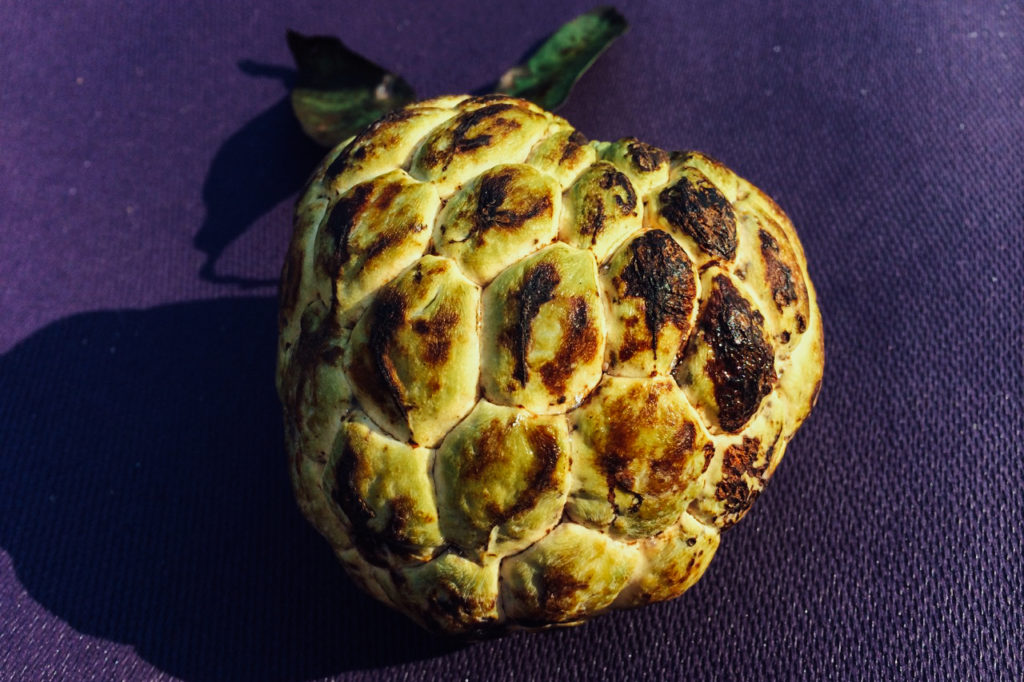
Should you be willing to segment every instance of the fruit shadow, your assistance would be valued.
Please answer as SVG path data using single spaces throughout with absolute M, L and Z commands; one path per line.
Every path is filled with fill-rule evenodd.
M 276 272 L 270 272 L 265 279 L 221 272 L 217 262 L 230 246 L 247 232 L 260 217 L 299 191 L 327 150 L 315 143 L 303 133 L 292 111 L 287 95 L 246 123 L 220 146 L 211 163 L 201 192 L 207 215 L 193 240 L 193 245 L 206 256 L 198 274 L 203 279 L 217 284 L 234 285 L 243 289 L 277 285 Z M 243 60 L 237 65 L 241 71 L 250 76 L 279 80 L 287 91 L 291 89 L 296 73 L 289 68 Z
M 11 555 L 19 581 L 36 601 L 81 632 L 132 645 L 142 657 L 172 675 L 189 680 L 304 680 L 356 669 L 377 668 L 434 657 L 459 647 L 432 637 L 353 587 L 324 540 L 300 517 L 290 489 L 279 408 L 273 384 L 276 343 L 276 300 L 266 296 L 187 302 L 145 310 L 92 312 L 65 318 L 39 330 L 0 358 L 0 547 Z M 217 273 L 216 259 L 259 218 L 300 188 L 324 151 L 302 135 L 285 98 L 257 115 L 226 140 L 214 157 L 202 189 L 207 214 L 194 243 L 208 257 L 201 278 L 242 288 L 277 283 Z M 288 80 L 290 69 L 242 62 L 243 72 Z
M 97 312 L 72 316 L 45 327 L 0 358 L 0 442 L 0 546 L 11 555 L 19 580 L 36 601 L 81 632 L 133 645 L 140 655 L 167 673 L 186 679 L 303 680 L 354 669 L 376 668 L 441 655 L 458 647 L 432 637 L 354 588 L 324 541 L 304 522 L 292 498 L 282 441 L 280 413 L 273 385 L 276 304 L 270 297 L 185 302 L 147 310 Z

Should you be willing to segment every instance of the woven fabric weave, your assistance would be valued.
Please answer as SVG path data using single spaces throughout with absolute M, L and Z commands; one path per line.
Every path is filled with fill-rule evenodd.
M 580 81 L 561 114 L 592 139 L 634 136 L 667 149 L 698 149 L 720 159 L 773 196 L 793 220 L 804 245 L 826 325 L 826 370 L 819 403 L 751 514 L 727 534 L 705 577 L 679 600 L 598 619 L 580 628 L 463 645 L 432 638 L 354 589 L 324 543 L 302 520 L 290 495 L 273 376 L 277 277 L 291 227 L 291 203 L 322 151 L 303 137 L 285 100 L 292 73 L 284 29 L 340 35 L 352 48 L 400 73 L 424 96 L 482 89 L 557 25 L 591 6 L 583 2 L 377 3 L 92 3 L 35 3 L 1 9 L 0 204 L 0 679 L 237 680 L 381 679 L 1022 679 L 1024 495 L 1024 94 L 1024 12 L 1018 3 L 639 2 L 622 5 L 632 27 Z

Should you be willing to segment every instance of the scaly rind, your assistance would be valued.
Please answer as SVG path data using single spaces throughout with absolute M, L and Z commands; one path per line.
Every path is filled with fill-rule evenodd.
M 740 520 L 763 489 L 816 398 L 823 367 L 822 323 L 802 246 L 788 218 L 767 195 L 712 158 L 697 152 L 664 152 L 629 137 L 613 143 L 589 142 L 562 119 L 514 97 L 449 96 L 421 102 L 388 115 L 328 154 L 301 194 L 282 278 L 277 376 L 295 495 L 304 514 L 329 541 L 356 584 L 431 630 L 477 637 L 508 630 L 573 625 L 601 612 L 675 598 L 700 578 L 718 547 L 721 531 Z

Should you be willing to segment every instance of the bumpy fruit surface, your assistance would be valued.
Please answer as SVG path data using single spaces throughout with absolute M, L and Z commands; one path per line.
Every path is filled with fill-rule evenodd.
M 593 614 L 677 597 L 699 579 L 719 545 L 720 534 L 746 513 L 779 463 L 787 444 L 814 404 L 823 366 L 822 324 L 801 246 L 789 220 L 771 199 L 716 161 L 696 152 L 668 153 L 631 138 L 612 143 L 589 142 L 565 121 L 522 100 L 495 96 L 438 98 L 393 112 L 329 154 L 298 201 L 293 237 L 282 277 L 278 374 L 295 495 L 305 516 L 327 538 L 352 578 L 368 592 L 433 630 L 479 636 L 497 631 L 579 623 Z

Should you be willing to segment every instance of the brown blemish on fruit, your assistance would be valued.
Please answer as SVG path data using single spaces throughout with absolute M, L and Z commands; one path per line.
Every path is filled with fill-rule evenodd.
M 688 465 L 693 454 L 696 437 L 696 426 L 681 416 L 669 424 L 659 413 L 660 396 L 670 387 L 662 384 L 648 385 L 636 385 L 606 406 L 604 411 L 607 421 L 605 443 L 595 443 L 598 449 L 595 465 L 605 474 L 609 502 L 615 506 L 615 490 L 630 494 L 635 498 L 630 508 L 625 510 L 615 508 L 618 513 L 637 513 L 645 495 L 659 496 L 682 491 L 691 481 L 688 475 Z M 663 430 L 667 427 L 674 428 L 670 442 L 659 443 L 654 452 L 643 443 L 645 434 L 651 430 Z M 646 465 L 649 472 L 646 484 L 638 488 L 636 476 L 629 468 L 631 463 Z
M 512 104 L 513 98 L 507 95 L 498 93 L 492 93 L 488 94 L 471 96 L 459 103 L 458 108 L 465 109 L 473 105 L 481 105 L 496 102 L 507 103 L 511 106 L 517 106 Z
M 560 165 L 578 156 L 581 149 L 588 144 L 587 138 L 577 130 L 574 130 L 568 137 L 563 147 L 561 155 L 558 162 Z
M 597 354 L 599 340 L 597 330 L 593 322 L 587 302 L 582 297 L 573 297 L 569 302 L 569 309 L 563 336 L 553 359 L 540 367 L 542 380 L 546 388 L 556 397 L 564 394 L 569 379 L 579 364 L 591 361 Z
M 422 223 L 413 223 L 400 226 L 399 228 L 390 230 L 377 237 L 366 249 L 365 254 L 364 263 L 367 263 L 383 254 L 387 253 L 392 247 L 401 242 L 409 235 L 421 232 L 426 229 L 426 225 Z
M 495 609 L 496 597 L 487 597 L 471 591 L 465 591 L 461 585 L 448 579 L 440 578 L 433 583 L 428 599 L 431 614 L 443 613 L 448 616 L 447 621 L 450 630 L 469 636 L 482 638 L 488 635 L 493 636 L 494 632 L 486 628 L 491 618 L 480 619 L 483 614 L 490 614 Z
M 553 298 L 554 290 L 560 281 L 560 277 L 555 266 L 547 262 L 542 262 L 531 269 L 526 275 L 519 290 L 514 296 L 518 310 L 512 330 L 511 338 L 514 358 L 513 378 L 525 387 L 528 376 L 527 355 L 530 347 L 532 322 L 539 312 L 541 306 Z
M 634 189 L 628 177 L 610 165 L 604 171 L 598 182 L 601 189 L 607 191 L 615 189 L 622 190 L 611 194 L 622 215 L 630 215 L 635 211 L 637 204 L 637 197 Z
M 386 518 L 380 531 L 374 531 L 370 524 L 378 518 L 378 513 L 366 503 L 362 490 L 372 487 L 374 474 L 366 460 L 358 456 L 347 441 L 337 460 L 332 498 L 345 513 L 352 525 L 354 540 L 368 561 L 385 566 L 387 562 L 385 549 L 402 558 L 411 557 L 420 549 L 410 536 L 410 528 L 416 521 L 429 523 L 434 520 L 418 510 L 416 502 L 406 496 L 397 496 L 389 500 L 384 511 Z
M 397 132 L 393 130 L 399 124 L 416 116 L 418 112 L 408 109 L 398 109 L 390 112 L 372 124 L 355 138 L 330 165 L 325 172 L 325 181 L 329 181 L 342 174 L 351 160 L 359 161 L 363 159 L 372 148 L 378 144 L 385 146 L 392 140 Z
M 755 466 L 760 447 L 760 439 L 744 436 L 741 444 L 730 445 L 723 454 L 722 467 L 723 475 L 729 477 L 740 476 L 744 474 L 759 475 L 764 472 L 764 467 L 759 468 Z
M 448 359 L 454 333 L 460 322 L 460 316 L 457 309 L 449 305 L 442 304 L 429 319 L 417 319 L 412 326 L 413 331 L 423 337 L 423 352 L 421 357 L 424 363 L 432 366 L 443 365 Z
M 744 479 L 740 478 L 726 479 L 717 484 L 715 496 L 717 500 L 721 501 L 726 512 L 730 514 L 741 515 L 747 511 L 753 505 L 760 493 L 757 489 L 752 490 Z M 729 519 L 723 523 L 722 528 L 726 529 L 737 523 L 737 519 Z
M 744 436 L 741 443 L 729 446 L 723 454 L 722 465 L 722 477 L 716 486 L 715 497 L 722 502 L 726 513 L 741 516 L 752 506 L 760 492 L 774 445 L 770 447 L 764 463 L 760 466 L 756 464 L 759 455 L 761 442 L 758 438 Z M 727 527 L 735 523 L 739 518 L 727 520 Z M 754 487 L 747 481 L 746 476 L 754 480 Z
M 586 193 L 581 199 L 577 214 L 577 223 L 581 235 L 590 236 L 592 245 L 597 243 L 598 237 L 604 229 L 607 211 L 610 207 L 609 196 L 614 201 L 614 206 L 622 216 L 633 215 L 637 206 L 637 195 L 627 176 L 618 170 L 610 162 L 598 162 L 591 167 L 593 172 L 600 173 L 596 181 L 599 191 Z
M 640 141 L 634 138 L 627 138 L 627 151 L 632 162 L 635 168 L 642 172 L 648 173 L 656 170 L 668 161 L 668 155 L 665 151 L 653 146 Z
M 676 431 L 671 441 L 665 444 L 662 457 L 650 460 L 650 473 L 646 488 L 647 493 L 658 495 L 669 492 L 679 492 L 690 482 L 684 477 L 689 461 L 693 454 L 696 431 L 695 426 L 689 422 L 684 422 Z
M 710 254 L 729 260 L 734 257 L 736 248 L 736 222 L 734 210 L 726 198 L 705 176 L 695 169 L 687 169 L 686 173 L 673 185 L 663 190 L 659 195 L 662 216 L 672 225 L 695 240 L 702 249 Z
M 490 467 L 505 460 L 504 438 L 509 426 L 500 419 L 495 419 L 486 423 L 474 437 L 470 456 L 465 459 L 460 471 L 459 478 L 465 481 L 485 481 Z
M 653 230 L 643 234 L 630 244 L 632 259 L 623 270 L 621 277 L 626 284 L 625 295 L 642 299 L 644 303 L 645 322 L 650 336 L 650 348 L 657 358 L 658 336 L 664 325 L 670 323 L 680 331 L 683 339 L 689 336 L 690 319 L 696 295 L 696 284 L 690 260 L 683 249 L 666 233 L 660 230 Z
M 711 443 L 707 443 L 704 447 L 704 461 L 701 473 L 705 473 L 709 467 L 715 453 L 714 445 Z
M 402 185 L 397 182 L 390 182 L 380 187 L 377 195 L 373 201 L 373 206 L 377 211 L 382 212 L 387 211 L 402 189 Z
M 500 419 L 496 419 L 487 423 L 474 438 L 471 453 L 463 462 L 457 485 L 468 482 L 485 483 L 493 476 L 493 468 L 506 463 L 509 453 L 507 441 L 513 429 L 526 429 L 524 434 L 533 456 L 528 469 L 521 473 L 524 483 L 520 492 L 510 504 L 502 506 L 491 500 L 482 503 L 491 525 L 499 525 L 534 508 L 540 497 L 558 486 L 557 471 L 562 452 L 555 433 L 546 425 L 526 425 L 518 426 Z
M 363 183 L 355 187 L 347 194 L 338 200 L 332 208 L 324 225 L 324 229 L 330 237 L 333 246 L 329 260 L 329 274 L 336 277 L 340 269 L 349 259 L 350 255 L 348 241 L 351 231 L 362 212 L 366 210 L 369 198 L 373 190 L 373 183 Z
M 777 378 L 774 368 L 774 353 L 764 336 L 761 318 L 725 275 L 715 275 L 710 295 L 700 314 L 697 325 L 714 355 L 706 363 L 705 370 L 714 385 L 714 393 L 718 408 L 718 422 L 724 430 L 734 432 L 740 430 L 757 409 L 761 401 L 771 390 Z
M 509 509 L 505 510 L 505 520 L 531 510 L 536 504 L 541 495 L 557 487 L 557 478 L 556 473 L 561 455 L 561 451 L 556 435 L 548 426 L 529 427 L 526 437 L 534 457 L 529 470 L 524 477 L 527 482 L 526 487 Z
M 579 606 L 577 595 L 581 592 L 589 591 L 590 585 L 584 581 L 579 580 L 575 575 L 557 565 L 546 565 L 536 576 L 538 583 L 538 605 L 542 613 L 542 617 L 547 620 L 562 621 L 573 617 Z
M 415 501 L 407 496 L 395 496 L 389 502 L 389 517 L 380 535 L 381 539 L 398 554 L 412 554 L 416 548 L 409 535 L 410 527 L 417 521 L 430 521 L 434 519 L 424 518 L 417 508 Z
M 771 234 L 763 230 L 759 230 L 760 250 L 764 261 L 766 282 L 771 290 L 776 308 L 781 312 L 784 308 L 797 300 L 791 269 L 780 259 L 780 249 L 778 243 Z
M 534 193 L 526 191 L 516 191 L 514 181 L 523 173 L 513 167 L 501 169 L 497 172 L 486 174 L 480 181 L 477 198 L 477 208 L 473 218 L 473 228 L 467 238 L 483 233 L 492 228 L 498 228 L 504 230 L 514 230 L 523 226 L 526 222 L 543 214 L 551 214 L 553 210 L 551 198 L 547 193 L 539 199 Z
M 456 117 L 456 124 L 452 134 L 450 147 L 441 153 L 435 148 L 429 149 L 427 160 L 432 165 L 436 165 L 442 154 L 444 159 L 441 165 L 442 170 L 446 170 L 455 156 L 489 145 L 494 134 L 521 128 L 521 123 L 512 119 L 501 117 L 501 114 L 512 109 L 517 109 L 516 105 L 506 102 L 501 102 L 488 105 L 475 110 L 463 112 Z
M 391 357 L 391 348 L 395 333 L 405 320 L 406 308 L 406 301 L 397 290 L 385 287 L 373 302 L 370 311 L 368 336 L 369 340 L 367 351 L 371 357 L 377 380 L 382 383 L 387 395 L 402 418 L 407 420 L 407 413 L 405 403 L 405 391 Z M 364 384 L 364 390 L 370 388 Z
M 661 601 L 676 596 L 679 590 L 690 577 L 693 569 L 700 554 L 691 554 L 685 566 L 673 561 L 663 562 L 660 566 L 661 570 L 657 574 L 658 582 L 654 587 L 654 592 L 643 592 L 639 595 L 640 603 L 646 604 L 651 602 L 656 597 Z M 685 542 L 688 547 L 692 547 L 697 541 L 693 538 L 688 538 Z
M 368 506 L 360 491 L 361 482 L 369 480 L 372 474 L 367 462 L 359 457 L 347 441 L 339 454 L 334 471 L 335 479 L 331 497 L 345 513 L 352 525 L 353 535 L 362 549 L 368 554 L 367 559 L 380 562 L 380 558 L 375 551 L 377 545 L 376 534 L 371 531 L 368 524 L 376 517 L 374 510 Z
M 628 328 L 624 334 L 623 342 L 619 350 L 617 357 L 612 358 L 613 365 L 616 361 L 624 363 L 627 362 L 638 353 L 648 349 L 649 344 L 647 339 L 640 335 L 635 334 Z

